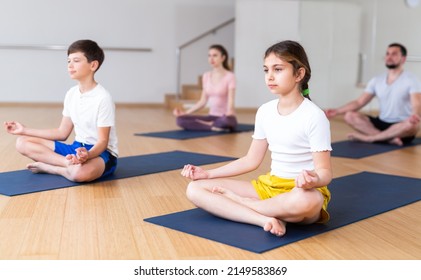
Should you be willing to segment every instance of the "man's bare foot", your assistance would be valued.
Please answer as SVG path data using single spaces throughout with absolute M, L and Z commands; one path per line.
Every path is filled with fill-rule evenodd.
M 359 141 L 361 142 L 372 143 L 376 141 L 373 138 L 373 136 L 366 135 L 359 133 L 352 133 L 348 134 L 348 139 L 350 139 L 352 141 Z M 396 137 L 388 141 L 388 143 L 393 145 L 402 146 L 403 144 L 402 140 L 398 137 Z
M 352 141 L 357 141 L 369 143 L 372 143 L 373 141 L 370 136 L 359 133 L 349 133 L 348 135 L 348 139 Z
M 403 142 L 402 141 L 399 137 L 396 137 L 392 139 L 389 141 L 390 144 L 399 146 L 403 146 Z
M 286 232 L 286 223 L 278 219 L 274 218 L 270 218 L 266 223 L 263 228 L 264 230 L 273 234 L 277 236 L 283 236 Z
M 374 141 L 371 136 L 366 135 L 359 133 L 349 133 L 348 135 L 348 139 L 352 141 L 357 141 L 369 143 L 375 142 Z

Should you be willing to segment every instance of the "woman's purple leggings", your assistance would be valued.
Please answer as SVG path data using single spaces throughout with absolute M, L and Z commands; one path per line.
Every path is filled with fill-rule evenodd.
M 228 130 L 233 131 L 237 125 L 237 120 L 235 116 L 213 116 L 209 115 L 205 116 L 201 115 L 184 115 L 176 118 L 176 122 L 178 126 L 187 130 L 197 130 L 206 131 L 215 130 L 212 128 L 224 129 Z M 212 124 L 210 125 L 201 122 L 212 122 Z

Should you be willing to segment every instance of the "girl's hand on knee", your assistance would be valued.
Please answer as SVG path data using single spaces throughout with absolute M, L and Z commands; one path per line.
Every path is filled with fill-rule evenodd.
M 307 170 L 303 170 L 297 177 L 295 180 L 295 186 L 301 188 L 308 189 L 312 188 L 317 185 L 318 180 L 319 182 L 319 177 L 317 173 L 314 171 Z
M 182 172 L 181 170 L 181 175 L 188 178 L 192 180 L 204 179 L 208 178 L 208 172 L 201 168 L 193 165 L 192 165 L 189 164 L 184 166 Z

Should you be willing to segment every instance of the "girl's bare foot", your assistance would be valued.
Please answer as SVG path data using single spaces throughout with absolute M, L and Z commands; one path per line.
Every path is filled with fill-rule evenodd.
M 244 197 L 242 197 L 238 195 L 232 191 L 221 187 L 214 187 L 212 190 L 213 193 L 217 193 L 223 195 L 232 200 L 238 203 L 245 205 L 247 205 L 248 202 L 255 201 L 255 199 Z
M 263 228 L 264 230 L 273 234 L 277 236 L 283 236 L 286 232 L 286 223 L 278 219 L 274 218 L 269 218 L 269 219 L 266 223 Z
M 286 223 L 278 219 L 274 218 L 268 218 L 268 219 L 263 226 L 264 230 L 273 234 L 277 236 L 283 236 L 286 232 Z M 252 198 L 242 197 L 238 195 L 232 191 L 221 187 L 214 187 L 212 190 L 213 193 L 221 194 L 234 201 L 246 206 L 256 201 L 256 199 Z

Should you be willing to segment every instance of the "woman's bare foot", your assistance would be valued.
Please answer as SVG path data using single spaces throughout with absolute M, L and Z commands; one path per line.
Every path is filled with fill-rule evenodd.
M 226 131 L 230 131 L 227 129 L 220 128 L 213 126 L 211 128 L 212 131 L 221 132 Z
M 212 126 L 214 122 L 212 121 L 206 121 L 198 119 L 195 119 L 196 122 L 206 125 L 210 127 Z
M 272 234 L 277 236 L 281 236 L 285 235 L 286 231 L 286 223 L 278 219 L 274 218 L 269 218 L 269 219 L 264 226 L 263 229 L 268 232 L 272 233 Z

